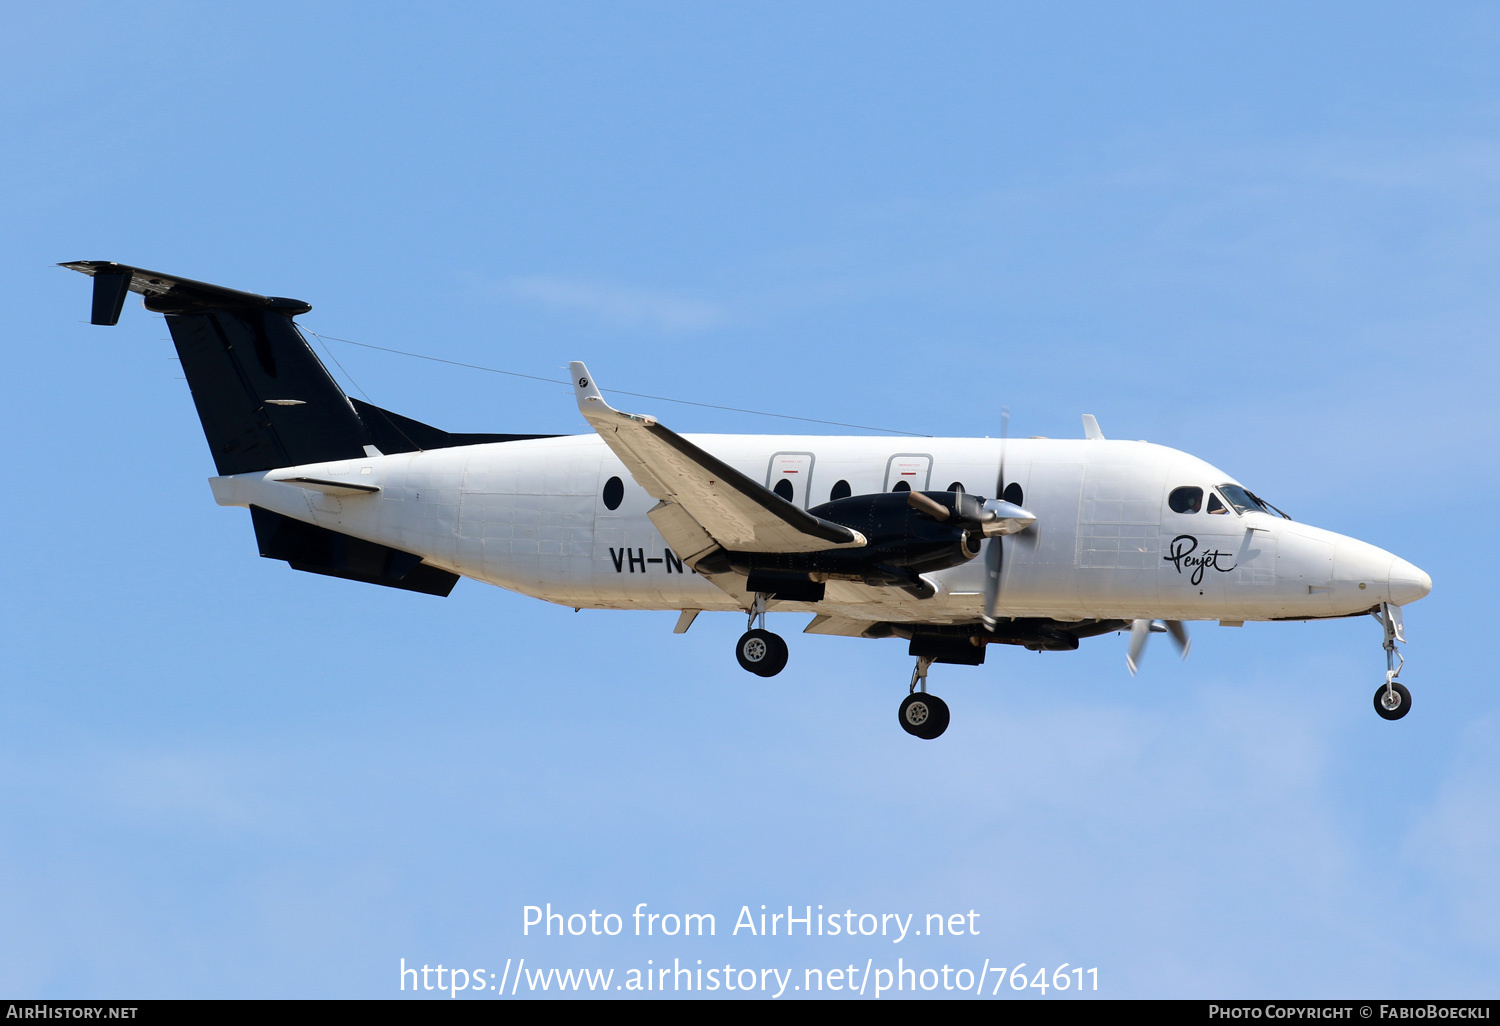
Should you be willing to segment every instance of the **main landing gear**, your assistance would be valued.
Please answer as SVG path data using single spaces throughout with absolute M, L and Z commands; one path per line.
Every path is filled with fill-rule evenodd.
M 926 692 L 926 680 L 928 671 L 933 661 L 931 657 L 919 657 L 912 676 L 909 695 L 901 702 L 898 711 L 899 722 L 906 732 L 916 737 L 929 740 L 935 739 L 945 732 L 950 720 L 949 708 L 943 700 Z
M 1387 720 L 1396 720 L 1405 716 L 1411 708 L 1411 695 L 1407 688 L 1396 679 L 1404 665 L 1404 659 L 1396 648 L 1397 641 L 1405 642 L 1404 629 L 1399 606 L 1382 603 L 1379 613 L 1373 614 L 1382 623 L 1384 634 L 1383 644 L 1387 659 L 1387 669 L 1385 683 L 1378 688 L 1374 696 L 1374 708 L 1378 715 Z
M 767 598 L 766 593 L 757 593 L 749 615 L 749 629 L 738 641 L 736 647 L 736 657 L 743 669 L 764 677 L 776 676 L 787 664 L 789 653 L 787 644 L 780 636 L 764 629 Z

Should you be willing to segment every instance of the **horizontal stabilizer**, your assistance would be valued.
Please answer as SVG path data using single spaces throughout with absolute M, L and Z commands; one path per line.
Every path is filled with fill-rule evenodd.
M 117 324 L 126 293 L 132 291 L 142 295 L 148 309 L 163 313 L 235 309 L 269 309 L 291 316 L 311 311 L 311 305 L 300 300 L 258 295 L 108 261 L 73 261 L 59 265 L 92 276 L 96 279 L 91 323 L 99 325 Z

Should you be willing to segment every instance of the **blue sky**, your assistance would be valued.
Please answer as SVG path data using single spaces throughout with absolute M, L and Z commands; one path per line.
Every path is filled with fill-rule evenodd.
M 1098 966 L 1103 996 L 1495 996 L 1500 975 L 1500 707 L 1488 644 L 1500 259 L 1500 14 L 1491 5 L 891 4 L 835 4 L 236 5 L 44 6 L 8 12 L 9 59 L 0 68 L 0 217 L 11 326 L 0 356 L 10 452 L 0 770 L 0 990 L 24 996 L 397 996 L 397 964 L 637 966 L 676 958 L 796 968 L 905 956 L 908 964 Z M 939 744 L 914 742 L 893 721 L 911 667 L 902 643 L 806 637 L 788 616 L 789 670 L 763 681 L 733 664 L 738 616 L 707 616 L 675 638 L 672 613 L 575 613 L 467 581 L 444 601 L 300 574 L 257 556 L 247 516 L 212 504 L 209 457 L 160 319 L 131 303 L 117 329 L 87 326 L 88 286 L 54 262 L 106 258 L 314 304 L 304 324 L 326 334 L 547 377 L 581 357 L 607 385 L 659 395 L 945 435 L 997 434 L 1003 405 L 1014 433 L 1077 437 L 1087 411 L 1114 437 L 1147 438 L 1209 459 L 1295 516 L 1393 550 L 1432 574 L 1434 593 L 1407 612 L 1412 715 L 1388 724 L 1370 706 L 1384 666 L 1374 621 L 1196 628 L 1189 662 L 1156 644 L 1133 681 L 1114 635 L 1069 654 L 992 651 L 987 666 L 933 671 L 955 721 Z M 343 369 L 374 402 L 453 431 L 584 431 L 568 390 L 332 344 Z M 982 936 L 904 942 L 723 937 L 741 904 L 884 912 L 980 911 Z M 571 911 L 713 911 L 722 935 L 708 941 L 521 937 L 521 907 L 548 902 Z M 635 400 L 679 431 L 784 431 L 787 421 Z

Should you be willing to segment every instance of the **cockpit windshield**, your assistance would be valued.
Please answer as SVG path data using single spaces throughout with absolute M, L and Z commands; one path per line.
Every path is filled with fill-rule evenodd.
M 1238 485 L 1225 483 L 1218 486 L 1218 490 L 1229 504 L 1240 514 L 1251 512 L 1263 512 L 1290 520 L 1286 514 Z
M 1237 513 L 1242 514 L 1252 511 L 1259 512 L 1267 511 L 1252 499 L 1247 491 L 1238 485 L 1230 484 L 1222 484 L 1217 488 L 1226 501 L 1234 508 Z

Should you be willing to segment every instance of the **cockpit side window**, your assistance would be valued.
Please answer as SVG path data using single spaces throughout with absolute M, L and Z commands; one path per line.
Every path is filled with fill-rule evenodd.
M 1218 514 L 1222 515 L 1228 512 L 1216 493 L 1210 492 L 1208 498 L 1207 512 L 1210 514 Z
M 1185 486 L 1174 489 L 1170 494 L 1168 500 L 1169 508 L 1175 513 L 1197 513 L 1202 507 L 1203 489 L 1195 486 Z

